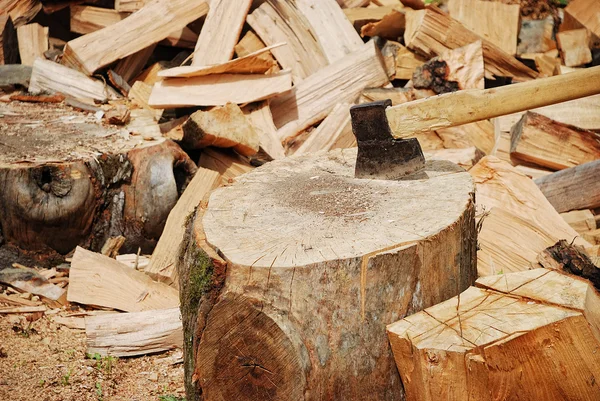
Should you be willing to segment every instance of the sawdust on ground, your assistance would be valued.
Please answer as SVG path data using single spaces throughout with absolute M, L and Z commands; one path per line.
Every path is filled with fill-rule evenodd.
M 85 335 L 83 330 L 71 329 L 54 323 L 47 316 L 41 316 L 38 320 L 31 322 L 23 315 L 0 315 L 0 400 L 21 401 L 66 401 L 75 400 L 96 401 L 147 400 L 168 401 L 184 400 L 183 366 L 180 362 L 181 351 L 177 351 L 145 357 L 113 359 L 104 358 L 98 360 L 86 358 Z M 34 314 L 29 314 L 30 320 Z

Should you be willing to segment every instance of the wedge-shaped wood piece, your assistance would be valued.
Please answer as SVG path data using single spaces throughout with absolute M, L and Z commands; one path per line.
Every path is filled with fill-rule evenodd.
M 73 257 L 70 272 L 70 278 L 67 296 L 68 301 L 117 309 L 122 311 L 135 312 L 149 310 L 173 308 L 179 306 L 179 298 L 177 290 L 162 283 L 155 282 L 144 273 L 134 270 L 106 256 L 77 247 Z
M 560 170 L 595 160 L 600 158 L 600 136 L 594 132 L 557 122 L 537 113 L 527 112 L 511 131 L 511 156 L 523 161 L 534 164 L 554 170 Z
M 216 74 L 222 74 L 226 73 L 233 74 L 263 74 L 270 70 L 275 64 L 274 60 L 269 60 L 263 57 L 261 57 L 272 49 L 286 44 L 281 44 L 261 49 L 242 57 L 219 64 L 204 66 L 184 66 L 176 67 L 158 72 L 158 76 L 171 78 L 178 77 L 183 77 L 188 78 Z
M 352 104 L 346 103 L 340 103 L 335 106 L 327 117 L 323 120 L 319 126 L 310 133 L 310 135 L 294 153 L 296 155 L 320 151 L 324 151 L 332 149 L 334 145 L 341 136 L 352 135 L 352 131 L 349 111 Z
M 437 130 L 436 133 L 441 139 L 446 149 L 459 149 L 475 147 L 486 155 L 492 154 L 495 145 L 494 132 L 494 127 L 492 123 L 487 120 L 483 120 L 478 122 Z
M 185 148 L 194 149 L 199 149 L 211 146 L 226 148 L 232 148 L 237 152 L 244 156 L 254 155 L 258 151 L 259 145 L 259 139 L 257 133 L 247 119 L 238 105 L 232 103 L 228 103 L 220 107 L 216 107 L 206 111 L 201 110 L 193 113 L 183 126 L 183 137 L 181 143 Z
M 263 43 L 260 39 L 253 31 L 249 30 L 234 48 L 236 55 L 240 58 L 244 57 L 263 49 L 267 46 Z M 271 73 L 276 72 L 281 70 L 277 62 L 270 51 L 265 53 L 262 53 L 257 57 L 273 65 L 266 73 Z
M 329 63 L 334 62 L 348 54 L 357 50 L 362 46 L 363 42 L 358 34 L 346 17 L 338 4 L 335 0 L 296 0 L 296 6 L 307 19 L 315 34 Z
M 192 66 L 202 66 L 218 64 L 227 62 L 232 58 L 234 51 L 234 47 L 238 40 L 252 2 L 252 0 L 240 0 L 236 1 L 224 0 L 211 0 L 207 17 L 202 27 L 194 53 L 192 62 Z
M 10 15 L 0 12 L 0 65 L 11 64 L 16 64 L 19 58 L 19 52 L 17 34 Z
M 273 119 L 270 108 L 267 100 L 256 104 L 252 104 L 244 107 L 242 110 L 250 123 L 258 134 L 260 147 L 264 151 L 273 159 L 279 159 L 285 157 L 285 151 L 277 135 L 277 130 L 273 122 Z
M 569 16 L 583 26 L 592 33 L 598 37 L 600 37 L 600 18 L 597 17 L 600 13 L 600 3 L 593 0 L 574 0 L 569 2 L 568 6 L 564 9 L 565 16 Z
M 168 216 L 166 224 L 162 234 L 151 257 L 149 266 L 145 268 L 144 272 L 154 279 L 175 287 L 179 285 L 176 266 L 179 248 L 184 240 L 185 228 L 185 222 L 188 217 L 200 203 L 200 202 L 209 192 L 220 184 L 220 172 L 209 170 L 205 168 L 199 168 L 194 177 Z
M 585 29 L 578 29 L 574 30 L 559 32 L 556 36 L 563 64 L 568 67 L 574 67 L 586 64 L 592 61 L 592 56 L 591 51 L 588 45 L 589 41 L 589 32 Z
M 596 229 L 596 221 L 593 213 L 588 209 L 583 210 L 574 210 L 569 212 L 565 212 L 560 214 L 567 223 L 575 230 L 580 233 Z
M 402 138 L 422 132 L 464 124 L 566 101 L 593 95 L 600 93 L 600 66 L 598 66 L 567 74 L 550 77 L 503 87 L 480 90 L 471 89 L 459 91 L 403 104 L 386 109 L 386 114 L 392 131 L 396 137 Z M 556 87 L 570 88 L 563 91 L 557 91 Z M 474 109 L 475 104 L 480 106 Z
M 291 68 L 294 83 L 298 84 L 303 79 L 315 73 L 328 64 L 325 54 L 310 24 L 294 3 L 281 0 L 270 0 L 262 4 L 247 17 L 247 22 L 258 35 L 263 42 L 268 46 L 284 42 L 288 45 L 273 49 L 272 53 L 283 68 Z
M 219 172 L 221 179 L 220 185 L 224 185 L 231 184 L 235 179 L 237 177 L 253 170 L 254 168 L 247 160 L 236 153 L 227 149 L 207 148 L 202 152 L 198 165 L 200 167 Z
M 520 25 L 520 6 L 517 4 L 505 4 L 501 2 L 491 1 L 492 2 L 477 0 L 449 0 L 448 7 L 450 16 L 460 22 L 468 29 L 497 46 L 509 55 L 516 55 L 517 43 Z
M 156 45 L 152 45 L 135 53 L 119 61 L 113 70 L 117 74 L 126 82 L 130 81 L 141 72 L 154 52 Z
M 314 74 L 297 85 L 289 92 L 275 98 L 271 101 L 271 108 L 275 125 L 279 128 L 279 136 L 282 140 L 288 137 L 293 136 L 326 117 L 336 104 L 343 102 L 352 102 L 358 97 L 362 90 L 368 87 L 379 87 L 389 82 L 387 73 L 383 65 L 380 53 L 373 41 L 363 45 L 360 50 L 348 55 Z
M 66 96 L 85 101 L 94 101 L 105 102 L 109 99 L 115 99 L 117 96 L 115 91 L 101 81 L 93 79 L 78 71 L 69 68 L 54 62 L 39 58 L 34 61 L 29 90 L 30 93 L 38 93 L 42 91 L 56 92 L 61 93 Z
M 394 72 L 389 76 L 393 79 L 401 79 L 408 80 L 412 79 L 414 70 L 424 64 L 427 60 L 415 54 L 399 43 L 388 40 L 382 49 L 382 52 L 387 68 L 394 67 L 390 69 Z
M 42 8 L 42 3 L 38 0 L 0 0 L 0 13 L 7 13 L 11 18 L 14 24 L 15 28 L 17 28 L 31 21 L 38 13 Z
M 426 10 L 412 11 L 408 10 L 406 14 L 407 26 L 404 36 L 405 42 L 408 48 L 427 57 L 439 56 L 444 50 L 453 49 L 467 45 L 478 40 L 482 40 L 484 62 L 485 62 L 486 77 L 501 76 L 512 77 L 514 81 L 526 81 L 537 77 L 537 73 L 526 66 L 491 42 L 473 32 L 435 7 L 431 7 Z
M 124 58 L 168 37 L 172 32 L 182 29 L 189 23 L 208 13 L 208 3 L 204 0 L 158 0 L 150 3 L 137 12 L 122 20 L 110 26 L 70 41 L 66 45 L 63 56 L 62 63 L 77 69 L 89 75 L 93 74 L 97 70 L 117 60 Z M 165 21 L 159 24 L 152 23 L 158 20 Z
M 19 51 L 21 60 L 21 64 L 32 66 L 35 59 L 39 57 L 44 57 L 44 52 L 48 50 L 49 45 L 48 41 L 49 37 L 49 27 L 44 27 L 36 23 L 31 24 L 23 25 L 17 29 L 17 34 L 19 45 Z
M 174 308 L 139 312 L 107 314 L 92 316 L 85 316 L 85 323 L 87 354 L 93 355 L 97 353 L 103 356 L 128 357 L 155 353 L 183 347 L 183 334 L 179 307 Z
M 582 233 L 582 237 L 590 243 L 590 244 L 595 245 L 599 245 L 600 243 L 600 229 L 595 229 L 590 231 Z
M 39 272 L 34 269 L 26 268 L 8 268 L 0 271 L 0 282 L 7 284 L 23 292 L 27 292 L 36 295 L 38 295 L 50 301 L 57 301 L 60 303 L 65 304 L 65 290 L 57 285 L 50 283 L 46 277 L 42 276 Z
M 571 210 L 592 209 L 600 207 L 600 180 L 597 179 L 600 175 L 600 159 L 556 172 L 540 178 L 536 179 L 535 182 L 541 191 L 552 205 L 559 212 L 566 212 Z
M 142 81 L 136 81 L 131 88 L 128 94 L 128 98 L 135 104 L 140 107 L 141 107 L 153 115 L 155 121 L 159 121 L 165 109 L 154 108 L 149 106 L 148 102 L 152 91 L 152 87 Z
M 600 370 L 600 361 L 595 355 L 600 349 L 600 344 L 582 311 L 550 302 L 561 300 L 554 297 L 537 301 L 511 294 L 471 287 L 456 297 L 389 325 L 387 329 L 394 356 L 405 388 L 408 401 L 442 399 L 452 401 L 471 401 L 489 399 L 513 398 L 554 400 L 573 399 L 592 401 L 596 398 L 599 390 L 595 383 L 591 384 L 589 378 L 597 375 Z M 547 284 L 567 292 L 554 283 L 548 274 L 532 279 L 531 285 L 542 287 Z M 582 297 L 581 292 L 573 288 L 574 296 Z
M 377 36 L 391 40 L 398 40 L 404 32 L 405 28 L 405 15 L 404 11 L 393 9 L 379 20 L 379 21 L 367 23 L 361 27 L 360 32 L 362 37 L 372 37 Z
M 268 75 L 246 74 L 220 74 L 188 78 L 170 78 L 157 82 L 153 88 L 149 103 L 152 107 L 167 108 L 172 108 L 190 106 L 209 106 L 224 105 L 229 102 L 240 104 L 266 99 L 290 90 L 292 86 L 291 81 L 292 76 L 290 70 L 284 70 L 277 73 Z

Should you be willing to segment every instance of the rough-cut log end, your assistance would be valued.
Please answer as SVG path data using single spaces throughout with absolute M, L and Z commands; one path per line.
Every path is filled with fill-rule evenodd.
M 5 116 L 0 123 L 0 229 L 5 241 L 24 250 L 47 254 L 54 252 L 64 255 L 79 245 L 99 250 L 110 237 L 124 236 L 126 240 L 123 250 L 136 252 L 140 246 L 146 252 L 151 251 L 163 228 L 168 214 L 196 170 L 196 166 L 176 144 L 159 137 L 147 142 L 139 135 L 131 135 L 126 129 L 103 125 L 91 114 L 77 112 L 63 105 L 39 104 L 13 102 L 0 107 L 0 112 Z
M 473 181 L 464 170 L 447 161 L 429 161 L 423 170 L 400 181 L 355 179 L 356 149 L 342 149 L 327 153 L 311 154 L 274 161 L 237 178 L 234 184 L 214 191 L 202 216 L 196 216 L 196 247 L 222 255 L 227 271 L 221 274 L 220 289 L 204 296 L 200 302 L 194 328 L 195 370 L 187 389 L 193 387 L 192 396 L 202 393 L 204 400 L 245 399 L 303 399 L 402 400 L 404 396 L 385 333 L 385 324 L 456 295 L 473 283 L 476 273 Z M 183 270 L 193 269 L 194 261 L 184 262 Z
M 211 329 L 206 331 L 202 341 L 202 348 L 198 354 L 197 369 L 205 399 L 240 400 L 275 400 L 286 399 L 295 400 L 302 399 L 306 381 L 305 372 L 308 366 L 308 356 L 303 346 L 293 343 L 276 321 L 263 311 L 261 302 L 231 293 L 227 293 L 222 296 L 220 301 L 211 312 L 206 326 Z

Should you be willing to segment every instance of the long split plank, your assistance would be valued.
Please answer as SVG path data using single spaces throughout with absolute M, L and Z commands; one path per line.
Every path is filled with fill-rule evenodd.
M 19 46 L 19 51 L 21 59 L 21 64 L 32 66 L 34 61 L 38 57 L 43 57 L 45 51 L 47 51 L 49 47 L 49 28 L 36 23 L 24 25 L 17 29 L 17 34 Z
M 292 91 L 277 97 L 271 101 L 271 108 L 275 125 L 279 128 L 278 134 L 280 139 L 294 136 L 311 125 L 316 123 L 326 117 L 336 104 L 343 102 L 353 102 L 360 94 L 362 90 L 368 87 L 379 87 L 389 82 L 380 52 L 372 41 L 363 45 L 360 50 L 348 55 L 309 77 L 294 87 Z
M 290 90 L 291 86 L 291 73 L 288 69 L 271 75 L 228 74 L 213 75 L 188 78 L 175 78 L 165 79 L 156 83 L 152 91 L 149 101 L 150 106 L 161 108 L 172 108 L 190 106 L 211 106 L 224 105 L 229 102 L 240 104 L 266 99 Z
M 200 33 L 193 57 L 192 66 L 201 66 L 217 64 L 227 62 L 232 58 L 234 51 L 234 47 L 238 40 L 248 12 L 253 0 L 239 0 L 235 1 L 227 0 L 211 0 L 209 11 Z
M 98 69 L 141 50 L 168 37 L 173 32 L 183 28 L 189 23 L 205 15 L 208 11 L 208 4 L 206 0 L 158 0 L 150 3 L 137 12 L 122 20 L 110 26 L 75 39 L 68 42 L 65 48 L 62 62 L 89 75 L 93 74 Z M 156 21 L 164 21 L 159 24 L 153 23 Z
M 103 356 L 128 357 L 149 354 L 183 347 L 183 333 L 179 307 L 166 309 L 137 312 L 108 314 L 93 316 L 86 316 L 85 322 L 87 353 L 93 355 L 97 353 Z

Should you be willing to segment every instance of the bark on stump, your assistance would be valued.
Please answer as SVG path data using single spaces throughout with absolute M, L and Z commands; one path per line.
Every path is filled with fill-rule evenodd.
M 98 251 L 109 237 L 125 236 L 126 240 L 123 250 L 137 251 L 139 245 L 148 253 L 160 235 L 168 214 L 197 167 L 175 143 L 161 139 L 146 141 L 139 135 L 130 135 L 126 129 L 99 124 L 93 114 L 80 113 L 66 106 L 51 104 L 36 104 L 13 102 L 0 106 L 0 188 L 0 245 L 19 248 L 23 254 L 34 255 L 42 265 L 49 257 L 59 258 L 79 245 Z
M 188 400 L 278 400 L 401 400 L 405 396 L 385 333 L 386 324 L 452 297 L 469 287 L 476 277 L 476 234 L 474 218 L 474 188 L 470 176 L 456 165 L 445 161 L 429 161 L 425 170 L 400 181 L 354 179 L 356 148 L 274 161 L 242 176 L 231 186 L 218 189 L 201 206 L 189 228 L 189 241 L 181 251 L 180 276 Z

